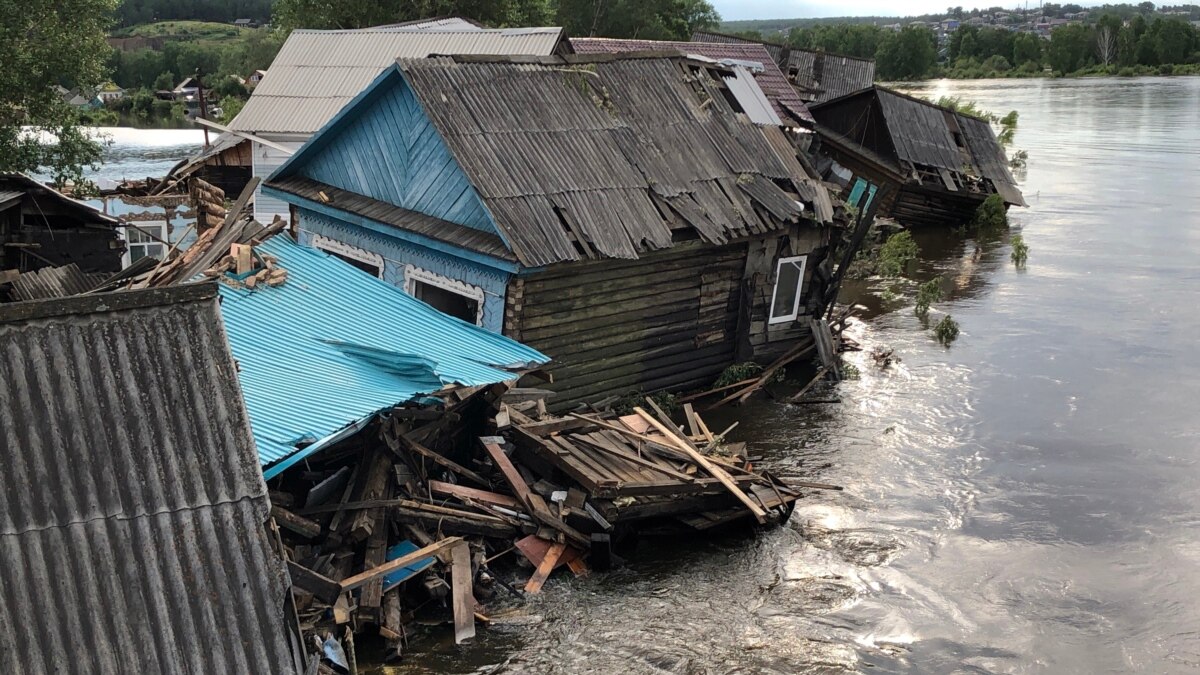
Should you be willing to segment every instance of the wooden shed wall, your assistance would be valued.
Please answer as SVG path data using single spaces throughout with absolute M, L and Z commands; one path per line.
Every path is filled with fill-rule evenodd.
M 633 260 L 608 260 L 562 265 L 510 282 L 504 333 L 550 355 L 555 382 L 547 387 L 559 393 L 554 402 L 563 405 L 580 400 L 592 400 L 640 388 L 648 392 L 708 385 L 734 359 L 739 323 L 739 302 L 747 253 L 746 242 L 715 248 L 692 241 Z

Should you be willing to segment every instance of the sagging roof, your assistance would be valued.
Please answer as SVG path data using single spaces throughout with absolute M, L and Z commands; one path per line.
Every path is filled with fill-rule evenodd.
M 789 48 L 785 68 L 798 88 L 804 91 L 804 98 L 815 104 L 827 101 L 871 87 L 874 83 L 876 66 L 874 60 L 818 51 Z
M 375 412 L 424 396 L 453 385 L 477 386 L 510 380 L 520 370 L 547 363 L 548 357 L 515 341 L 439 312 L 389 283 L 373 277 L 330 254 L 296 244 L 285 235 L 277 235 L 254 248 L 261 255 L 274 257 L 276 267 L 287 271 L 286 281 L 277 286 L 258 285 L 252 289 L 228 275 L 220 277 L 223 319 L 235 359 L 261 463 L 269 479 L 317 449 L 340 430 L 370 418 Z
M 404 230 L 507 261 L 517 262 L 501 238 L 490 232 L 471 228 L 346 190 L 302 176 L 293 175 L 270 182 L 271 186 L 284 192 L 315 202 L 325 203 L 341 211 Z
M 808 50 L 774 43 L 754 41 L 743 37 L 707 31 L 697 31 L 692 34 L 692 42 L 760 44 L 770 53 L 785 75 L 803 93 L 802 98 L 813 104 L 825 102 L 869 87 L 874 83 L 875 65 L 873 60 L 820 51 Z
M 779 127 L 759 127 L 735 114 L 706 69 L 717 66 L 661 56 L 576 55 L 523 60 L 459 57 L 401 61 L 398 65 L 453 155 L 485 203 L 510 248 L 524 265 L 532 267 L 596 257 L 636 258 L 640 252 L 671 247 L 673 227 L 691 229 L 706 242 L 720 245 L 736 238 L 775 231 L 808 217 L 828 223 L 833 213 L 823 187 L 800 166 L 793 152 L 777 152 L 766 134 L 785 134 Z
M 1007 157 L 988 122 L 955 112 L 927 101 L 876 85 L 871 88 L 813 107 L 819 123 L 828 109 L 832 115 L 845 116 L 843 104 L 852 101 L 866 101 L 872 97 L 877 100 L 887 127 L 888 134 L 898 160 L 914 165 L 921 165 L 954 173 L 968 173 L 988 179 L 1007 203 L 1022 206 L 1026 204 L 1008 168 Z M 957 132 L 961 137 L 961 146 L 955 136 Z
M 635 40 L 602 38 L 572 38 L 570 42 L 574 51 L 579 54 L 596 53 L 615 53 L 649 51 L 672 51 L 687 55 L 697 55 L 720 62 L 727 61 L 758 63 L 763 69 L 754 73 L 754 79 L 772 104 L 777 114 L 783 119 L 795 119 L 809 124 L 813 123 L 813 119 L 804 102 L 791 85 L 773 57 L 763 45 L 751 42 L 732 43 Z
M 296 30 L 292 32 L 242 110 L 229 126 L 239 132 L 309 135 L 318 130 L 398 58 L 422 58 L 435 54 L 509 54 L 548 55 L 554 53 L 563 41 L 563 30 L 557 27 L 500 29 L 452 28 L 435 22 L 430 25 L 412 25 L 351 30 Z
M 305 669 L 289 633 L 285 605 L 287 578 L 284 564 L 270 549 L 264 527 L 269 510 L 266 486 L 259 470 L 233 364 L 220 321 L 214 284 L 0 305 L 0 472 L 8 486 L 0 493 L 0 652 L 10 666 L 23 673 L 301 673 Z
M 105 225 L 119 225 L 118 220 L 104 214 L 95 208 L 65 195 L 57 190 L 34 179 L 19 173 L 0 173 L 0 209 L 15 205 L 17 200 L 32 199 L 35 203 L 39 200 L 50 200 L 63 208 L 84 222 Z

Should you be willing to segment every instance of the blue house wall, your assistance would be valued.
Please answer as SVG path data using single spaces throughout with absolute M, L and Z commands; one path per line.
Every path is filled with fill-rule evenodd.
M 499 234 L 477 193 L 399 72 L 392 69 L 318 133 L 301 153 L 279 171 L 278 176 L 300 175 L 388 203 L 473 228 Z
M 382 256 L 384 260 L 383 279 L 401 288 L 405 287 L 405 270 L 406 264 L 483 289 L 484 297 L 481 327 L 497 333 L 502 333 L 505 304 L 505 295 L 510 275 L 498 269 L 439 252 L 367 229 L 355 224 L 313 211 L 301 208 L 298 212 L 300 226 L 299 243 L 312 246 L 312 235 L 316 234 Z

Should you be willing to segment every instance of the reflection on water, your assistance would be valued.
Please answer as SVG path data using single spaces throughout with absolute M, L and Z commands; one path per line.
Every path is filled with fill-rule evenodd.
M 626 569 L 584 580 L 554 579 L 522 610 L 542 620 L 482 630 L 476 644 L 456 648 L 433 630 L 394 672 L 505 672 L 573 673 L 1104 672 L 1193 672 L 1200 667 L 1200 480 L 1200 433 L 1193 418 L 1200 395 L 1200 360 L 1197 356 L 1200 229 L 1200 77 L 1096 80 L 939 82 L 923 87 L 931 96 L 960 95 L 994 111 L 1022 113 L 1015 145 L 1031 154 L 1024 186 L 1031 208 L 1014 212 L 1014 227 L 1032 248 L 1027 271 L 1013 269 L 1005 237 L 987 243 L 936 232 L 917 233 L 924 254 L 918 277 L 945 276 L 950 293 L 932 314 L 953 313 L 963 332 L 949 350 L 938 345 L 911 311 L 911 299 L 885 303 L 876 296 L 886 285 L 868 281 L 848 290 L 871 309 L 851 330 L 867 348 L 879 344 L 894 348 L 901 361 L 880 372 L 865 353 L 851 355 L 863 376 L 820 394 L 840 403 L 798 407 L 762 400 L 742 410 L 744 435 L 773 471 L 845 485 L 846 492 L 816 492 L 799 505 L 789 525 L 760 537 L 701 542 L 645 542 Z

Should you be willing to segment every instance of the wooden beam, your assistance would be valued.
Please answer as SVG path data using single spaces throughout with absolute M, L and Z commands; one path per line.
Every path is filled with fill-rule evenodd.
M 321 525 L 313 521 L 295 514 L 279 506 L 271 506 L 271 514 L 276 520 L 279 526 L 289 531 L 308 539 L 314 539 L 320 536 L 322 529 Z
M 465 541 L 461 541 L 450 549 L 451 587 L 455 632 L 455 643 L 459 644 L 475 636 L 475 601 L 473 593 L 470 547 Z
M 335 604 L 342 591 L 340 583 L 289 560 L 287 563 L 293 586 L 308 592 L 321 601 L 331 605 Z
M 643 409 L 635 407 L 634 411 L 641 416 L 673 442 L 676 447 L 687 455 L 696 463 L 725 486 L 729 491 L 751 511 L 759 523 L 765 523 L 767 519 L 767 513 L 754 501 L 743 492 L 726 472 L 701 454 L 688 443 L 681 439 L 666 426 Z
M 353 590 L 362 586 L 370 580 L 384 575 L 417 562 L 431 556 L 439 556 L 448 551 L 455 545 L 466 542 L 458 537 L 448 537 L 430 545 L 353 576 L 344 579 L 340 582 L 342 592 Z
M 480 485 L 490 487 L 490 482 L 475 472 L 454 462 L 417 442 L 403 435 L 399 435 L 399 442 L 408 450 L 429 459 L 439 465 L 475 482 Z
M 566 544 L 559 542 L 555 542 L 550 547 L 541 563 L 537 568 L 534 574 L 528 581 L 524 589 L 526 593 L 535 594 L 539 593 L 542 587 L 566 549 Z
M 427 484 L 432 494 L 455 497 L 462 499 L 471 499 L 490 504 L 516 509 L 523 509 L 522 504 L 516 499 L 510 496 L 430 479 Z

